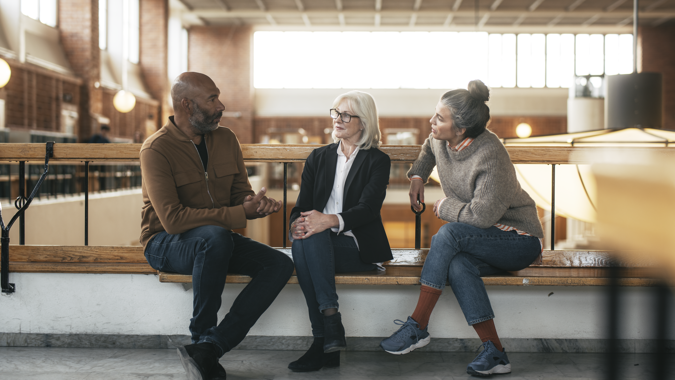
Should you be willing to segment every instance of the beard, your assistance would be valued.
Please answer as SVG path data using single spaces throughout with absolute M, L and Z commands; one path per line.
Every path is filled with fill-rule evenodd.
M 205 134 L 209 132 L 213 131 L 218 128 L 219 122 L 222 116 L 222 112 L 215 113 L 210 115 L 200 109 L 198 105 L 194 102 L 195 111 L 193 115 L 189 117 L 189 121 L 193 127 L 201 134 Z

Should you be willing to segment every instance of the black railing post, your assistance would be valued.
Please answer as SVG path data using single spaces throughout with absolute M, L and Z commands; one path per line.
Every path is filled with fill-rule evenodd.
M 619 379 L 619 374 L 620 360 L 618 356 L 619 352 L 619 322 L 621 314 L 620 311 L 620 289 L 619 285 L 620 269 L 617 262 L 611 259 L 609 272 L 608 300 L 607 308 L 608 326 L 608 344 L 605 361 L 606 369 L 606 380 L 615 380 Z
M 18 203 L 14 205 L 19 209 L 22 207 L 25 202 L 26 198 L 26 161 L 19 161 L 19 194 L 17 198 Z M 17 212 L 21 212 L 19 219 L 19 245 L 25 245 L 25 214 L 20 211 Z
M 415 249 L 420 249 L 421 247 L 421 214 L 425 211 L 426 207 L 424 202 L 419 202 L 419 198 L 418 196 L 418 201 L 422 207 L 422 208 L 423 209 L 418 212 L 414 209 L 412 205 L 411 204 L 411 209 L 412 211 L 415 215 Z
M 556 164 L 552 164 L 552 179 L 551 202 L 551 250 L 555 250 L 555 168 Z
M 85 193 L 84 216 L 84 245 L 88 247 L 88 217 L 89 185 L 89 161 L 85 161 Z
M 1 247 L 1 259 L 0 263 L 1 267 L 1 271 L 0 278 L 2 293 L 13 293 L 15 290 L 15 284 L 9 284 L 9 230 L 2 228 Z
M 668 373 L 671 366 L 669 366 L 668 340 L 669 334 L 668 328 L 669 323 L 670 295 L 669 288 L 666 282 L 658 285 L 653 290 L 654 296 L 654 308 L 656 312 L 655 319 L 655 327 L 656 353 L 653 357 L 653 361 L 654 368 L 653 379 L 665 379 L 670 378 Z
M 288 163 L 284 162 L 284 173 L 283 196 L 283 248 L 286 248 L 287 244 L 286 242 L 287 230 L 287 224 L 286 226 L 287 220 L 286 221 L 287 213 L 287 183 Z

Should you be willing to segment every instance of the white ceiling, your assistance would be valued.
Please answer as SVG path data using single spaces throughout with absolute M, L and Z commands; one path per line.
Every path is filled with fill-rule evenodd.
M 579 33 L 614 32 L 629 32 L 632 28 L 633 2 L 629 0 L 376 0 L 171 0 L 174 7 L 182 8 L 182 17 L 184 24 L 221 25 L 255 25 L 257 29 L 282 30 L 447 30 L 521 32 L 549 32 L 566 31 Z M 654 26 L 675 23 L 675 0 L 640 0 L 639 24 Z

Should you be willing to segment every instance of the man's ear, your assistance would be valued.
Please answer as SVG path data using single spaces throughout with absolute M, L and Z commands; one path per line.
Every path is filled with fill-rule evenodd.
M 458 137 L 460 135 L 464 135 L 467 129 L 465 128 L 457 128 L 457 133 Z
M 180 103 L 182 108 L 185 110 L 188 115 L 190 115 L 192 114 L 190 104 L 190 100 L 186 98 L 183 98 Z

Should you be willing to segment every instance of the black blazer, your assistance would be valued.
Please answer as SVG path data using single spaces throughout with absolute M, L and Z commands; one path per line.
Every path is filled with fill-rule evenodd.
M 389 179 L 391 165 L 389 156 L 378 149 L 372 148 L 367 150 L 360 150 L 356 156 L 345 182 L 342 217 L 344 222 L 344 231 L 352 231 L 358 242 L 361 260 L 367 263 L 383 262 L 393 259 L 391 250 L 380 215 L 380 211 L 384 200 Z M 334 184 L 337 161 L 337 154 L 338 144 L 334 143 L 314 150 L 307 158 L 303 172 L 300 192 L 295 207 L 291 210 L 290 223 L 300 216 L 301 212 L 313 210 L 323 211 L 329 199 Z

